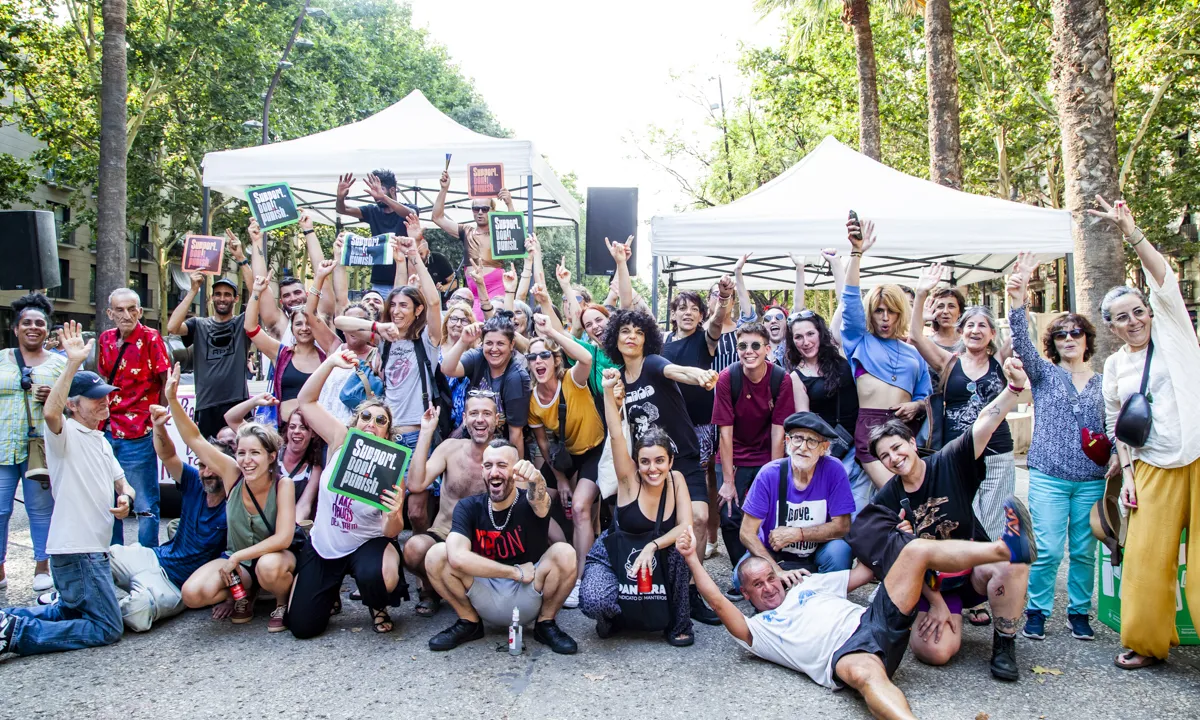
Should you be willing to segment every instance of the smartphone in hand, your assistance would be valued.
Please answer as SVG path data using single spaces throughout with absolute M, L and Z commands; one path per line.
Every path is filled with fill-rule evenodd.
M 857 213 L 853 210 L 849 210 L 848 221 L 855 226 L 853 230 L 850 231 L 850 236 L 857 240 L 862 241 L 862 234 L 861 227 Z

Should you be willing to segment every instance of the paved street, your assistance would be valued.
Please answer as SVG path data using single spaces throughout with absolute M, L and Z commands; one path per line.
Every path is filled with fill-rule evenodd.
M 558 657 L 527 636 L 527 650 L 519 659 L 497 651 L 506 638 L 500 631 L 449 653 L 430 653 L 427 638 L 454 621 L 448 607 L 432 620 L 415 617 L 409 604 L 395 612 L 398 629 L 387 636 L 372 634 L 366 609 L 349 602 L 324 636 L 307 642 L 265 632 L 267 605 L 249 626 L 211 622 L 207 611 L 189 612 L 139 636 L 129 633 L 116 646 L 0 662 L 0 718 L 238 718 L 261 717 L 370 718 L 742 718 L 746 717 L 867 718 L 865 706 L 852 692 L 832 693 L 789 671 L 762 661 L 739 649 L 722 629 L 697 625 L 697 642 L 692 648 L 673 649 L 656 636 L 597 639 L 593 625 L 577 610 L 563 612 L 559 623 L 581 643 L 578 656 Z M 895 678 L 920 717 L 973 719 L 982 712 L 993 718 L 1200 718 L 1200 648 L 1177 649 L 1167 665 L 1131 674 L 1112 666 L 1119 636 L 1097 622 L 1095 643 L 1071 640 L 1063 616 L 1055 613 L 1045 642 L 1017 641 L 1023 676 L 1018 684 L 1000 684 L 988 675 L 991 628 L 967 628 L 966 650 L 946 668 L 925 667 L 908 658 Z M 19 504 L 10 529 L 8 591 L 0 591 L 0 606 L 31 602 L 31 550 L 24 511 Z M 709 570 L 727 580 L 729 563 L 723 555 L 708 562 Z M 1034 666 L 1063 671 L 1061 675 L 1031 673 Z M 125 536 L 135 538 L 137 526 L 129 520 Z M 865 603 L 865 590 L 854 598 Z

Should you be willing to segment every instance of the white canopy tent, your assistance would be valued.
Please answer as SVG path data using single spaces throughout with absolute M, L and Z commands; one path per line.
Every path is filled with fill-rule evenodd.
M 299 205 L 308 208 L 317 222 L 350 224 L 358 221 L 345 215 L 339 218 L 334 208 L 339 175 L 349 172 L 360 180 L 351 191 L 357 194 L 348 201 L 353 204 L 370 204 L 361 179 L 375 168 L 387 168 L 395 173 L 401 202 L 414 205 L 426 218 L 439 190 L 439 178 L 445 167 L 445 153 L 452 153 L 449 171 L 452 178 L 446 213 L 458 222 L 470 221 L 469 200 L 466 193 L 467 163 L 504 163 L 505 179 L 517 208 L 526 212 L 529 226 L 579 224 L 580 208 L 530 141 L 485 136 L 464 127 L 434 107 L 418 89 L 399 102 L 363 120 L 301 138 L 272 144 L 205 154 L 203 162 L 203 187 L 239 198 L 247 188 L 277 182 L 288 182 Z
M 822 248 L 838 248 L 843 255 L 849 251 L 845 227 L 849 210 L 875 222 L 878 243 L 863 257 L 862 285 L 893 283 L 914 285 L 923 266 L 939 260 L 951 267 L 949 281 L 960 286 L 1004 274 L 1020 250 L 1034 251 L 1044 263 L 1072 252 L 1071 213 L 966 193 L 901 173 L 859 153 L 829 136 L 793 167 L 755 191 L 725 206 L 651 218 L 651 250 L 674 286 L 706 287 L 732 269 L 742 252 L 755 253 L 742 272 L 751 289 L 792 288 L 796 269 L 787 252 L 806 257 L 808 287 L 832 287 L 832 278 L 820 254 Z

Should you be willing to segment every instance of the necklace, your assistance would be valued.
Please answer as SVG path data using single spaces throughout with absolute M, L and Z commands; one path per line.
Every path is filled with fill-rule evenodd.
M 897 366 L 899 362 L 901 353 L 899 346 L 900 340 L 894 339 L 890 339 L 893 341 L 889 345 L 889 368 L 892 372 L 891 379 L 893 383 L 897 381 Z M 893 356 L 893 349 L 895 353 Z
M 516 504 L 516 498 L 508 509 L 508 513 L 503 524 L 499 526 L 496 522 L 493 511 L 492 501 L 488 498 L 487 503 L 489 518 L 495 530 L 499 532 L 504 530 L 509 522 L 513 513 L 513 510 Z

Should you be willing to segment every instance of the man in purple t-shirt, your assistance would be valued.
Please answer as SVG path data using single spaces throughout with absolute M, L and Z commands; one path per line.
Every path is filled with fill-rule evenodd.
M 779 572 L 801 568 L 823 573 L 850 569 L 852 558 L 851 548 L 842 538 L 848 531 L 855 506 L 846 471 L 840 462 L 826 454 L 835 432 L 817 415 L 809 411 L 790 414 L 784 423 L 787 458 L 763 467 L 755 479 L 745 499 L 739 537 L 748 551 L 744 558 L 753 555 L 764 558 Z M 786 487 L 785 503 L 780 503 L 781 485 Z
M 739 360 L 720 372 L 715 392 L 712 421 L 719 429 L 719 456 L 723 482 L 718 492 L 720 507 L 727 510 L 720 513 L 721 532 L 732 565 L 746 553 L 739 537 L 742 520 L 742 503 L 761 467 L 784 455 L 783 422 L 795 410 L 791 384 L 783 369 L 769 360 L 771 351 L 766 330 L 761 323 L 753 322 L 736 329 Z M 729 597 L 741 599 L 731 585 Z

